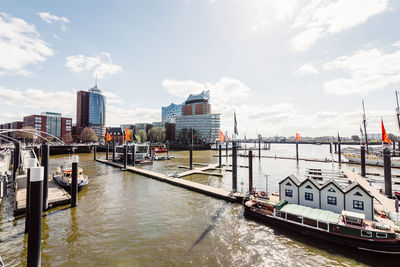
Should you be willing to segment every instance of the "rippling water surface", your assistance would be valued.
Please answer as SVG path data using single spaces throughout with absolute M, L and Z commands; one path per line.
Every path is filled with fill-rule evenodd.
M 144 177 L 127 172 L 99 163 L 94 163 L 92 154 L 80 154 L 80 165 L 89 177 L 89 185 L 79 193 L 78 207 L 73 209 L 66 206 L 50 210 L 43 219 L 42 266 L 233 266 L 305 266 L 338 265 L 343 266 L 395 264 L 395 259 L 352 251 L 292 234 L 283 232 L 244 218 L 242 205 L 229 203 Z M 5 201 L 2 206 L 0 216 L 0 254 L 7 266 L 20 266 L 26 264 L 26 253 L 27 239 L 24 235 L 24 218 L 13 218 L 12 201 Z M 266 185 L 265 173 L 269 176 L 268 183 L 269 191 L 278 191 L 278 181 L 292 173 L 302 179 L 306 169 L 311 167 L 332 168 L 332 163 L 325 163 L 285 160 L 263 158 L 254 160 L 254 172 L 255 186 L 260 190 L 264 190 Z M 176 158 L 170 161 L 159 161 L 150 166 L 141 167 L 163 173 L 170 174 L 183 171 L 178 165 L 188 165 L 188 152 L 171 152 Z M 226 172 L 224 177 L 197 175 L 186 177 L 186 179 L 227 189 L 231 189 L 231 172 Z M 329 147 L 325 145 L 300 146 L 300 157 L 321 158 L 329 157 Z M 217 151 L 194 151 L 194 161 L 201 163 L 218 163 Z M 273 145 L 270 151 L 262 151 L 263 155 L 275 155 L 294 156 L 294 145 Z M 246 192 L 248 172 L 248 168 L 238 168 L 238 189 Z M 70 165 L 68 156 L 52 156 L 50 164 L 52 173 L 58 165 Z M 247 165 L 249 159 L 238 157 L 238 165 Z M 381 172 L 381 168 L 369 168 L 370 171 Z M 225 157 L 223 163 L 231 163 Z M 355 164 L 346 168 L 358 168 Z M 98 153 L 98 157 L 104 157 L 103 153 Z

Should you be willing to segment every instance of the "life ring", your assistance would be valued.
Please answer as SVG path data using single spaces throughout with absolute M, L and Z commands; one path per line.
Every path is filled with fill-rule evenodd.
M 263 198 L 264 197 L 266 196 L 266 192 L 262 191 L 261 190 L 260 194 Z

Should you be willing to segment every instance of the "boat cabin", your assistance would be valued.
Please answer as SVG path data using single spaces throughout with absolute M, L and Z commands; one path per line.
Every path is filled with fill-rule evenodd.
M 345 204 L 344 197 L 345 199 L 344 193 L 341 187 L 335 180 L 331 179 L 322 185 L 320 191 L 321 205 L 321 209 L 328 210 L 330 210 L 336 213 L 341 213 L 344 208 L 344 202 Z
M 365 220 L 365 215 L 360 213 L 343 210 L 342 212 L 343 220 L 346 224 L 349 224 L 358 226 L 362 226 L 363 222 L 364 218 Z
M 320 208 L 320 187 L 318 183 L 313 179 L 307 178 L 300 184 L 299 189 L 299 204 L 305 206 L 313 208 Z

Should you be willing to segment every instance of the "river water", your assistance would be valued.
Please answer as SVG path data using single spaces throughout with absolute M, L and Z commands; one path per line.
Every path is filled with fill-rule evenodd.
M 89 179 L 89 185 L 79 193 L 78 207 L 70 209 L 68 205 L 51 210 L 43 217 L 42 246 L 42 266 L 251 266 L 332 266 L 387 265 L 396 263 L 395 259 L 385 256 L 379 256 L 353 251 L 282 231 L 244 218 L 242 205 L 230 203 L 154 180 L 127 172 L 122 172 L 117 168 L 94 162 L 92 154 L 80 154 L 80 165 Z M 0 254 L 7 266 L 24 266 L 26 262 L 27 237 L 23 234 L 24 228 L 24 218 L 13 218 L 11 200 L 4 200 L 0 214 Z M 255 187 L 259 190 L 266 190 L 266 174 L 268 174 L 268 192 L 278 191 L 278 181 L 293 173 L 302 180 L 307 167 L 332 168 L 332 163 L 325 163 L 302 161 L 262 158 L 253 161 Z M 169 153 L 177 158 L 169 161 L 159 161 L 150 166 L 141 167 L 168 174 L 185 171 L 179 165 L 188 165 L 188 151 Z M 194 181 L 227 189 L 231 189 L 231 172 L 226 172 L 224 177 L 194 175 L 184 178 Z M 330 158 L 329 147 L 325 145 L 300 145 L 300 157 L 317 158 Z M 294 145 L 282 145 L 272 144 L 271 151 L 262 151 L 263 155 L 295 156 Z M 218 163 L 217 151 L 194 151 L 194 162 L 203 163 Z M 238 168 L 238 191 L 247 191 L 248 168 Z M 51 174 L 57 166 L 70 164 L 68 156 L 52 156 L 50 160 Z M 249 159 L 239 156 L 237 165 L 247 165 Z M 359 166 L 342 164 L 341 168 L 357 169 Z M 381 168 L 367 168 L 367 171 L 382 172 Z M 223 163 L 229 163 L 230 159 L 223 158 Z M 104 153 L 98 153 L 98 157 L 105 157 Z

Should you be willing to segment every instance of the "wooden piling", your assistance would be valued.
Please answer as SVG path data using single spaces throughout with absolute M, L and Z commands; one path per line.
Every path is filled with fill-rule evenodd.
M 78 192 L 78 165 L 79 157 L 76 155 L 75 154 L 72 158 L 72 176 L 71 195 L 71 207 L 76 207 L 78 204 L 78 200 L 77 196 Z
M 366 176 L 365 155 L 365 147 L 363 144 L 361 147 L 361 176 L 364 177 Z
M 235 192 L 237 191 L 237 151 L 236 144 L 233 140 L 232 145 L 232 191 Z
M 391 169 L 391 168 L 390 150 L 386 148 L 385 148 L 383 152 L 384 156 L 384 172 L 385 190 L 385 195 L 389 197 L 390 199 L 392 196 L 392 188 Z
M 41 166 L 43 167 L 44 176 L 43 185 L 43 211 L 47 210 L 48 208 L 48 179 L 49 171 L 48 173 L 49 155 L 49 145 L 47 144 L 42 144 Z
M 253 166 L 252 161 L 253 163 L 252 156 L 252 150 L 249 150 L 248 154 L 249 162 L 248 160 L 249 172 L 249 194 L 252 194 L 253 190 Z

